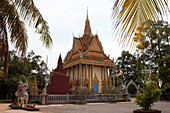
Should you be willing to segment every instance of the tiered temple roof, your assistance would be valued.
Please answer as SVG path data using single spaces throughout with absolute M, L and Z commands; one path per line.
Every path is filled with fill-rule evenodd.
M 90 22 L 88 17 L 88 13 L 87 11 L 87 15 L 85 23 L 85 27 L 83 36 L 79 37 L 80 38 L 74 37 L 73 38 L 73 43 L 72 48 L 67 54 L 64 61 L 64 68 L 68 68 L 69 67 L 80 63 L 85 64 L 90 64 L 104 66 L 113 66 L 114 63 L 112 61 L 104 52 L 102 45 L 99 39 L 97 34 L 95 35 L 93 35 L 91 31 Z

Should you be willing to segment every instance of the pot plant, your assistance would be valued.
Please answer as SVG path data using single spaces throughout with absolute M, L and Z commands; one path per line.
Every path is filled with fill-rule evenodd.
M 145 82 L 144 85 L 144 87 L 140 89 L 140 91 L 141 92 L 137 93 L 137 95 L 135 103 L 141 107 L 143 108 L 141 109 L 139 109 L 133 110 L 133 113 L 161 113 L 161 111 L 159 110 L 151 109 L 151 107 L 153 104 L 154 103 L 158 101 L 162 93 L 161 94 L 162 90 L 163 89 L 157 89 L 155 84 L 157 84 L 153 81 L 148 81 L 148 83 Z

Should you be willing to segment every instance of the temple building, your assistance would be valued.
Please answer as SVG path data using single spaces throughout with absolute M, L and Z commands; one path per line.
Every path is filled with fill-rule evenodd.
M 113 68 L 111 67 L 115 67 L 113 60 L 110 59 L 104 52 L 101 42 L 100 42 L 97 34 L 95 35 L 93 35 L 91 31 L 90 22 L 88 16 L 88 10 L 87 13 L 87 17 L 86 17 L 84 33 L 81 37 L 78 38 L 73 36 L 73 40 L 72 49 L 69 51 L 68 52 L 64 60 L 63 66 L 65 70 L 66 68 L 67 70 L 67 76 L 71 77 L 70 78 L 70 81 L 72 85 L 72 88 L 76 87 L 77 84 L 80 88 L 86 87 L 89 89 L 94 90 L 95 95 L 96 94 L 100 93 L 104 93 L 104 89 L 111 89 L 112 83 L 112 81 L 111 72 Z
M 72 93 L 71 88 L 71 84 L 69 82 L 69 78 L 70 77 L 66 76 L 66 71 L 67 70 L 63 69 L 63 65 L 61 56 L 60 54 L 58 61 L 57 69 L 56 67 L 53 71 L 52 69 L 51 75 L 52 75 L 50 80 L 51 80 L 48 86 L 48 94 L 70 94 Z

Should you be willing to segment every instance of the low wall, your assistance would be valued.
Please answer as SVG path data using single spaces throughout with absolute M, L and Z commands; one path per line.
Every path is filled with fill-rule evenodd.
M 82 101 L 86 103 L 87 101 L 87 103 L 90 102 L 109 102 L 119 100 L 117 101 L 122 101 L 126 100 L 125 97 L 125 95 L 123 94 L 119 94 L 107 95 L 102 94 L 98 95 L 47 95 L 46 98 L 46 104 L 61 104 L 72 103 L 76 103 Z M 42 97 L 41 96 L 37 96 L 34 95 L 30 96 L 30 99 L 33 99 L 40 103 L 41 103 L 42 99 Z

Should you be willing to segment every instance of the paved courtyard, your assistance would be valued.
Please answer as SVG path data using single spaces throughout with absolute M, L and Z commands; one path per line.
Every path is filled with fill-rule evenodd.
M 111 103 L 113 104 L 107 103 L 89 103 L 85 105 L 81 105 L 67 104 L 61 104 L 47 105 L 41 106 L 43 105 L 37 105 L 38 108 L 40 108 L 40 111 L 30 112 L 33 113 L 133 113 L 133 109 L 140 108 L 137 105 L 132 102 L 121 102 L 119 103 Z M 152 108 L 158 109 L 162 111 L 162 113 L 170 113 L 170 102 L 160 101 L 156 103 L 155 103 L 153 107 Z M 14 110 L 8 107 L 9 104 L 4 104 L 0 103 L 0 113 L 30 113 L 29 111 L 19 110 Z

